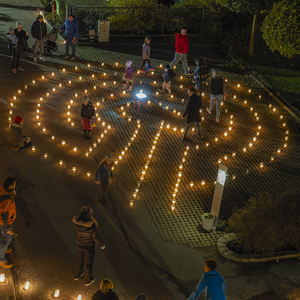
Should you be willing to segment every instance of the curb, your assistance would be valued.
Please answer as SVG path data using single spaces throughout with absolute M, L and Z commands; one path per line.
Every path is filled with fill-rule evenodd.
M 14 283 L 13 277 L 10 269 L 8 269 L 0 268 L 0 277 L 3 273 L 5 276 L 5 280 L 4 282 L 0 282 L 0 287 L 1 299 L 15 300 L 16 298 L 15 288 Z
M 300 253 L 296 254 L 292 254 L 280 255 L 270 257 L 260 258 L 256 258 L 256 256 L 249 254 L 250 255 L 244 254 L 239 254 L 235 253 L 227 248 L 226 244 L 230 241 L 237 240 L 237 236 L 233 233 L 228 233 L 218 239 L 217 244 L 217 248 L 220 255 L 229 260 L 231 260 L 237 262 L 253 263 L 253 262 L 257 263 L 258 262 L 265 262 L 284 259 L 300 257 Z

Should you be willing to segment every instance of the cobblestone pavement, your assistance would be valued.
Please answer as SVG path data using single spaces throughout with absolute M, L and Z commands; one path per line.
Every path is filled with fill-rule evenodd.
M 135 72 L 134 79 L 133 92 L 122 92 L 121 85 L 125 61 L 131 59 L 136 72 L 141 62 L 141 57 L 125 55 L 121 53 L 82 47 L 78 51 L 86 77 L 91 87 L 96 86 L 95 95 L 101 101 L 100 110 L 101 117 L 112 125 L 114 135 L 121 151 L 126 146 L 135 127 L 137 120 L 141 120 L 141 126 L 136 140 L 131 144 L 129 154 L 124 157 L 131 173 L 137 184 L 138 191 L 135 201 L 144 201 L 163 239 L 187 245 L 192 248 L 213 245 L 222 232 L 206 234 L 196 230 L 201 223 L 201 214 L 210 211 L 219 160 L 227 166 L 229 170 L 221 207 L 220 217 L 227 220 L 234 208 L 243 206 L 249 197 L 260 191 L 276 193 L 289 189 L 299 187 L 299 147 L 297 140 L 297 134 L 289 130 L 288 125 L 289 116 L 277 103 L 264 94 L 262 90 L 245 76 L 225 72 L 221 73 L 227 78 L 232 94 L 223 102 L 220 122 L 216 124 L 214 113 L 209 116 L 205 109 L 209 104 L 208 87 L 204 86 L 201 130 L 205 137 L 204 141 L 197 140 L 196 131 L 188 133 L 191 141 L 187 143 L 182 140 L 185 121 L 181 117 L 187 104 L 187 88 L 192 85 L 191 77 L 179 76 L 172 80 L 172 96 L 155 93 L 162 82 L 163 66 L 167 61 L 151 60 L 157 68 L 156 73 L 139 74 Z M 134 96 L 141 88 L 151 102 L 147 110 L 143 106 L 139 112 L 133 104 Z M 174 212 L 171 208 L 174 190 L 181 164 L 183 165 L 181 180 L 175 198 L 176 202 Z M 164 124 L 151 159 L 147 158 L 152 148 L 154 139 L 163 120 Z M 149 165 L 144 180 L 140 180 L 145 165 Z M 178 75 L 182 72 L 179 63 L 176 70 Z M 191 148 L 184 154 L 187 144 Z M 183 156 L 187 160 L 182 163 Z M 131 123 L 127 120 L 130 115 Z M 189 186 L 193 182 L 193 187 Z

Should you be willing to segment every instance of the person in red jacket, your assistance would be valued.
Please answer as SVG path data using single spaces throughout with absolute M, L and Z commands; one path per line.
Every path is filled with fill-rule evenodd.
M 188 43 L 188 39 L 186 35 L 187 31 L 186 29 L 182 29 L 181 32 L 181 34 L 175 33 L 176 38 L 175 45 L 175 54 L 174 59 L 170 64 L 170 68 L 172 69 L 181 59 L 183 67 L 185 75 L 193 75 L 193 73 L 188 70 L 187 58 L 188 48 L 189 48 Z

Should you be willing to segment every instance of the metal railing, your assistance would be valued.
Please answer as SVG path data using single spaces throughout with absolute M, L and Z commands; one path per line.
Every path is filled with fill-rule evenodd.
M 153 34 L 162 35 L 170 33 L 173 33 L 185 23 L 189 33 L 197 34 L 202 33 L 204 29 L 204 10 L 200 8 L 195 7 L 185 11 L 177 8 L 155 7 L 96 7 L 75 5 L 67 7 L 67 14 L 71 13 L 76 17 L 79 22 L 80 32 L 80 37 L 87 36 L 89 30 L 93 29 L 98 33 L 98 20 L 108 20 L 111 22 L 110 33 L 115 34 L 132 35 L 149 33 Z

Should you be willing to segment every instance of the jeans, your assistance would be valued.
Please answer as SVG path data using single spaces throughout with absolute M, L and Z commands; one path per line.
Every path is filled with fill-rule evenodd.
M 65 47 L 66 55 L 67 57 L 69 54 L 69 46 L 71 43 L 72 53 L 72 57 L 75 58 L 75 46 L 74 42 L 70 41 L 66 41 Z
M 186 138 L 188 132 L 190 127 L 192 124 L 193 123 L 188 123 L 186 126 L 184 134 L 184 138 Z M 200 128 L 200 124 L 199 122 L 195 122 L 196 127 L 199 137 L 201 134 Z
M 143 59 L 143 62 L 141 67 L 140 70 L 144 70 L 143 69 L 146 63 L 148 63 L 148 68 L 151 69 L 150 58 L 149 59 L 145 58 L 147 59 Z
M 20 50 L 19 52 L 18 48 L 13 47 L 12 50 L 12 69 L 17 69 L 19 67 L 20 55 Z
M 210 105 L 209 110 L 211 113 L 214 107 L 214 103 L 216 102 L 216 119 L 219 119 L 221 111 L 221 103 L 223 99 L 223 94 L 218 94 L 220 95 L 210 95 Z
M 74 278 L 79 278 L 83 272 L 84 274 L 84 284 L 89 283 L 92 277 L 92 270 L 94 259 L 95 250 L 95 246 L 85 247 L 83 247 L 79 245 L 77 245 L 77 258 L 76 258 L 74 274 Z
M 170 63 L 170 69 L 174 68 L 172 67 L 174 66 L 181 60 L 183 67 L 185 75 L 188 71 L 187 58 L 187 53 L 185 54 L 181 54 L 177 52 L 175 52 L 174 60 Z
M 37 57 L 37 51 L 39 47 L 40 49 L 40 56 L 43 57 L 43 53 L 44 45 L 45 40 L 44 39 L 42 40 L 35 41 L 34 48 L 34 57 Z
M 6 260 L 6 251 L 11 241 L 12 237 L 13 236 L 9 234 L 8 235 L 7 230 L 0 226 L 0 262 L 5 262 Z

